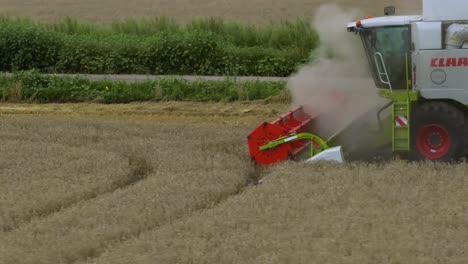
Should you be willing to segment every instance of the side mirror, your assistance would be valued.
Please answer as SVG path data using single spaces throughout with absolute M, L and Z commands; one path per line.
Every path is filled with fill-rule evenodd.
M 384 12 L 385 16 L 390 16 L 395 14 L 396 12 L 396 10 L 394 6 L 389 6 L 384 8 Z

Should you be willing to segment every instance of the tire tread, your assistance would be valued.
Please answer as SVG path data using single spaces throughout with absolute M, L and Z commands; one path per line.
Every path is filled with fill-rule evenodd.
M 456 106 L 447 102 L 435 101 L 429 101 L 417 107 L 412 117 L 417 120 L 421 118 L 425 118 L 432 113 L 440 113 L 447 117 L 451 120 L 453 120 L 453 125 L 460 131 L 462 131 L 463 137 L 460 139 L 463 145 L 459 154 L 458 152 L 455 159 L 464 158 L 468 155 L 468 119 L 463 111 L 459 110 Z M 413 150 L 417 149 L 413 141 L 412 146 Z M 417 137 L 413 135 L 416 131 L 412 131 L 412 139 Z

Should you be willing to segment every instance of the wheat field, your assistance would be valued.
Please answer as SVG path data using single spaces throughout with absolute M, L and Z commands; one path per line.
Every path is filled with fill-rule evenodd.
M 1 137 L 3 146 L 1 174 L 2 184 L 0 206 L 3 231 L 0 237 L 0 263 L 71 263 L 99 255 L 109 246 L 200 210 L 216 205 L 231 195 L 238 193 L 250 179 L 250 169 L 243 145 L 238 143 L 247 131 L 242 128 L 226 127 L 222 125 L 214 126 L 180 122 L 166 123 L 160 121 L 140 123 L 125 122 L 125 118 L 108 121 L 106 116 L 96 116 L 66 117 L 66 114 L 51 116 L 25 113 L 10 105 L 7 110 L 18 113 L 2 115 Z M 147 115 L 143 104 L 142 115 Z M 169 116 L 172 110 L 166 109 Z
M 286 164 L 274 169 L 259 186 L 250 188 L 241 195 L 232 198 L 217 207 L 146 233 L 110 250 L 95 260 L 87 262 L 96 264 L 125 263 L 357 263 L 468 263 L 468 257 L 466 253 L 468 229 L 468 199 L 466 195 L 468 166 L 436 166 L 429 164 L 409 164 L 400 162 L 379 165 L 355 164 L 336 166 L 328 164 L 316 165 Z
M 255 169 L 250 163 L 245 136 L 262 121 L 273 119 L 289 107 L 279 104 L 243 103 L 136 103 L 123 105 L 77 104 L 0 104 L 0 143 L 2 147 L 0 167 L 0 264 L 48 263 L 341 263 L 466 263 L 468 240 L 468 200 L 466 195 L 468 164 L 436 164 L 393 161 L 378 164 L 352 163 L 341 165 L 322 163 L 316 164 L 286 163 L 264 170 Z
M 194 17 L 221 17 L 233 20 L 257 24 L 268 23 L 272 21 L 276 22 L 287 19 L 295 19 L 299 17 L 310 17 L 321 4 L 337 3 L 348 9 L 358 9 L 362 15 L 383 15 L 383 6 L 396 5 L 399 14 L 420 14 L 422 0 L 375 0 L 371 1 L 363 0 L 337 0 L 333 1 L 321 0 L 290 0 L 286 1 L 264 0 L 239 0 L 233 1 L 221 0 L 179 0 L 175 1 L 163 0 L 136 0 L 132 1 L 116 0 L 102 0 L 98 1 L 88 0 L 73 1 L 67 0 L 30 0 L 26 1 L 6 0 L 0 0 L 0 14 L 15 16 L 26 16 L 49 22 L 60 20 L 68 16 L 85 20 L 100 22 L 108 22 L 130 18 L 164 16 L 174 18 L 181 22 L 188 22 Z
M 378 164 L 352 163 L 339 165 L 326 163 L 308 164 L 289 162 L 266 169 L 255 168 L 249 159 L 246 135 L 263 121 L 273 120 L 288 109 L 288 105 L 265 102 L 230 103 L 160 102 L 119 105 L 85 104 L 0 104 L 0 264 L 15 264 L 194 263 L 373 263 L 435 263 L 463 264 L 468 262 L 468 195 L 468 167 L 466 163 L 450 164 L 411 163 L 396 160 Z M 34 0 L 24 1 L 0 0 L 1 15 L 26 16 L 49 22 L 60 20 L 67 16 L 103 23 L 131 17 L 169 16 L 186 23 L 196 16 L 216 16 L 257 24 L 308 16 L 320 5 L 331 1 L 305 0 L 278 1 L 268 0 L 239 1 L 185 0 L 176 1 L 122 0 L 80 1 L 56 0 Z M 363 14 L 380 15 L 385 5 L 396 5 L 402 14 L 418 13 L 421 1 L 361 1 L 339 0 L 340 5 L 361 10 Z

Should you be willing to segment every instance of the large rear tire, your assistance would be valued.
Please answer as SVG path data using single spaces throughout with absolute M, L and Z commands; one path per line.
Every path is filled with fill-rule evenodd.
M 466 118 L 464 113 L 452 104 L 444 102 L 428 102 L 416 107 L 412 114 L 411 133 L 412 150 L 409 157 L 414 160 L 426 160 L 446 162 L 457 161 L 465 157 L 467 153 L 466 124 Z

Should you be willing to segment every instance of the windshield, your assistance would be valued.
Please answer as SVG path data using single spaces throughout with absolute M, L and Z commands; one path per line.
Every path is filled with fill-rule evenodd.
M 378 88 L 389 88 L 389 85 L 384 82 L 390 82 L 393 89 L 406 89 L 407 80 L 406 69 L 406 55 L 409 54 L 411 45 L 410 42 L 410 31 L 409 26 L 400 26 L 396 27 L 383 27 L 370 29 L 366 29 L 361 32 L 361 36 L 366 50 L 373 75 Z M 385 68 L 388 74 L 388 80 L 385 74 Z M 411 59 L 409 55 L 407 59 Z

